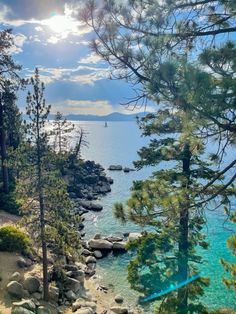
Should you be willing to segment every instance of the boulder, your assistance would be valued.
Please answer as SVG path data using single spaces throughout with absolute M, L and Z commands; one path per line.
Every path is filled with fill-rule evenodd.
M 109 184 L 113 184 L 114 182 L 114 181 L 111 177 L 107 177 L 107 180 Z
M 127 307 L 119 306 L 114 306 L 109 309 L 114 313 L 119 314 L 128 314 L 128 309 Z
M 39 279 L 37 277 L 31 276 L 27 278 L 26 278 L 23 285 L 26 290 L 30 293 L 33 293 L 39 291 L 40 283 Z
M 80 290 L 81 286 L 80 280 L 79 282 L 77 279 L 67 277 L 65 282 L 65 286 L 67 290 L 67 291 L 71 290 L 75 293 L 76 293 Z
M 10 278 L 11 281 L 15 281 L 19 282 L 20 281 L 22 277 L 20 273 L 19 272 L 15 272 L 15 274 L 14 272 Z
M 100 252 L 102 251 L 96 250 L 93 252 L 93 256 L 94 255 L 96 259 L 99 259 L 103 257 L 102 253 Z
M 33 312 L 35 311 L 36 307 L 35 303 L 31 300 L 23 300 L 19 302 L 13 302 L 13 306 L 14 308 L 17 307 L 21 307 L 25 309 L 29 310 Z
M 94 311 L 90 308 L 80 308 L 82 309 L 78 309 L 76 312 L 76 314 L 94 314 Z
M 128 240 L 131 241 L 137 240 L 138 238 L 142 236 L 142 234 L 141 233 L 137 233 L 133 232 L 135 233 L 129 233 Z
M 116 303 L 120 304 L 124 302 L 124 298 L 120 295 L 116 295 L 114 299 Z
M 74 278 L 78 280 L 82 283 L 84 282 L 85 275 L 83 270 L 79 270 L 75 271 L 71 272 L 71 273 L 70 277 L 73 278 Z
M 110 165 L 108 169 L 108 170 L 115 171 L 121 171 L 122 170 L 122 166 L 120 165 Z
M 26 268 L 32 265 L 32 261 L 28 259 L 22 258 L 24 257 L 19 257 L 16 262 L 19 268 Z
M 83 255 L 87 256 L 92 255 L 92 252 L 87 249 L 83 249 L 81 253 Z
M 64 267 L 65 270 L 70 271 L 74 271 L 78 270 L 78 266 L 74 264 L 70 265 L 72 264 L 66 264 Z
M 96 234 L 94 235 L 94 239 L 98 240 L 96 239 L 102 239 L 102 235 L 100 234 Z
M 97 250 L 97 249 L 100 250 L 111 250 L 113 245 L 112 243 L 106 240 L 102 239 L 91 239 L 88 243 L 91 248 Z
M 126 173 L 130 172 L 130 169 L 127 167 L 126 167 L 122 170 Z
M 24 290 L 22 285 L 16 281 L 11 281 L 7 286 L 7 290 L 10 295 L 14 297 L 20 298 L 21 299 L 24 295 Z
M 40 306 L 37 308 L 37 312 L 35 313 L 40 314 L 51 314 L 50 308 L 49 310 L 48 308 L 44 306 Z
M 87 257 L 85 262 L 87 263 L 85 264 L 96 263 L 97 262 L 95 257 L 93 256 L 89 256 Z
M 124 237 L 119 236 L 115 236 L 111 235 L 105 238 L 105 239 L 111 242 L 119 242 L 123 241 Z
M 41 300 L 42 300 L 42 294 L 38 292 L 36 292 L 32 294 L 32 298 L 33 298 L 38 301 Z
M 54 286 L 50 286 L 49 289 L 49 299 L 55 302 L 58 302 L 59 298 L 59 291 L 58 287 Z
M 70 290 L 66 292 L 65 295 L 67 299 L 67 300 L 71 301 L 75 301 L 77 298 L 76 294 L 71 290 Z
M 78 309 L 85 308 L 90 308 L 92 311 L 92 313 L 95 313 L 96 311 L 97 306 L 95 302 L 89 301 L 87 301 L 83 299 L 80 298 L 76 300 L 72 305 L 72 311 L 74 312 L 78 310 Z
M 35 312 L 29 310 L 22 307 L 14 307 L 16 308 L 12 308 L 11 313 L 12 314 L 34 314 Z
M 115 251 L 126 251 L 126 246 L 127 242 L 123 241 L 121 242 L 113 242 L 113 247 L 111 248 Z

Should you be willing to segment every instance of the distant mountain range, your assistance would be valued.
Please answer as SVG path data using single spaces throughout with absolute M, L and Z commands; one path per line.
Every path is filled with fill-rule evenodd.
M 76 121 L 135 121 L 137 116 L 138 117 L 141 118 L 147 114 L 147 112 L 145 113 L 146 112 L 131 114 L 124 114 L 116 112 L 110 114 L 102 116 L 96 115 L 87 115 L 73 114 L 65 115 L 65 117 L 67 120 Z M 50 119 L 53 119 L 53 115 L 52 116 L 51 114 Z

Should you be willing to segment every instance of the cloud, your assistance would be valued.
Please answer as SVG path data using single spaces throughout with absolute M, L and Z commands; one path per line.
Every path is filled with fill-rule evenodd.
M 52 83 L 56 81 L 73 82 L 75 83 L 88 85 L 92 85 L 97 81 L 102 80 L 108 78 L 109 74 L 108 69 L 106 68 L 93 67 L 93 66 L 80 65 L 74 68 L 46 68 L 39 66 L 38 65 L 41 80 L 46 84 L 48 84 Z M 34 72 L 32 70 L 28 70 L 27 77 L 31 76 Z
M 66 38 L 70 35 L 80 36 L 91 32 L 91 29 L 79 20 L 76 15 L 78 4 L 76 6 L 71 4 L 72 1 L 68 1 L 54 0 L 49 1 L 45 0 L 38 1 L 34 0 L 29 1 L 25 0 L 7 1 L 3 0 L 0 6 L 0 12 L 1 23 L 17 27 L 27 24 L 35 24 L 35 31 L 44 33 L 50 36 L 48 42 L 54 44 L 60 40 Z
M 81 64 L 94 64 L 98 63 L 102 61 L 101 57 L 94 52 L 90 53 L 89 55 L 84 58 L 83 58 L 78 62 Z
M 23 34 L 20 33 L 13 35 L 14 46 L 13 44 L 8 51 L 11 54 L 17 54 L 22 52 L 23 50 L 23 46 L 27 39 L 27 37 Z
M 56 103 L 52 105 L 52 113 L 57 113 L 55 112 L 59 111 L 64 114 L 90 114 L 103 115 L 108 114 L 114 111 L 111 103 L 107 100 L 94 100 L 96 101 L 88 100 L 84 100 L 68 99 L 63 102 L 59 103 Z

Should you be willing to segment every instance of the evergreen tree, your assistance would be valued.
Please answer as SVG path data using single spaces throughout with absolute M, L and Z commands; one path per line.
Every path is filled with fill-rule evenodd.
M 74 125 L 70 122 L 67 121 L 60 112 L 57 112 L 55 118 L 53 122 L 53 128 L 52 133 L 51 133 L 54 138 L 53 141 L 53 146 L 54 150 L 60 154 L 61 154 L 68 151 L 68 143 L 70 139 L 70 137 L 69 136 L 74 129 Z
M 1 159 L 2 176 L 3 186 L 3 190 L 5 194 L 9 194 L 9 173 L 7 161 L 7 131 L 8 131 L 6 123 L 6 113 L 9 109 L 7 101 L 9 95 L 16 91 L 23 83 L 18 74 L 21 67 L 14 62 L 10 54 L 10 50 L 14 45 L 14 39 L 11 33 L 11 30 L 7 29 L 7 30 L 0 31 L 0 137 Z
M 162 108 L 155 114 L 149 114 L 140 120 L 139 124 L 145 136 L 156 136 L 151 141 L 149 146 L 142 148 L 139 152 L 141 159 L 134 164 L 138 169 L 150 165 L 154 166 L 158 165 L 161 169 L 155 171 L 150 179 L 134 182 L 131 196 L 125 208 L 122 204 L 115 204 L 115 213 L 117 218 L 124 222 L 131 221 L 141 226 L 146 230 L 140 238 L 130 243 L 128 247 L 136 253 L 128 266 L 128 279 L 132 288 L 146 295 L 161 291 L 185 282 L 191 277 L 200 273 L 196 265 L 201 262 L 201 258 L 198 254 L 198 247 L 207 248 L 207 243 L 201 231 L 205 222 L 204 215 L 204 207 L 202 203 L 202 198 L 206 193 L 208 197 L 220 188 L 220 184 L 211 185 L 211 192 L 204 190 L 204 183 L 218 173 L 211 168 L 213 162 L 206 162 L 200 157 L 204 152 L 204 146 L 202 141 L 191 136 L 193 125 L 187 125 L 191 111 L 184 112 L 180 111 L 175 112 Z M 196 299 L 204 293 L 204 288 L 208 283 L 207 278 L 201 278 L 162 297 L 162 301 L 158 310 L 161 313 L 207 313 L 205 307 Z M 232 192 L 224 190 L 221 198 L 225 200 L 227 194 Z
M 38 69 L 36 69 L 34 78 L 30 78 L 33 89 L 33 93 L 28 92 L 26 112 L 29 118 L 29 122 L 25 122 L 25 136 L 24 141 L 17 150 L 15 158 L 15 165 L 19 171 L 18 187 L 17 190 L 23 201 L 22 212 L 24 215 L 23 223 L 30 226 L 30 232 L 35 241 L 41 244 L 42 251 L 43 273 L 43 284 L 44 300 L 48 300 L 48 248 L 57 255 L 76 255 L 79 247 L 79 235 L 77 231 L 80 219 L 73 214 L 71 201 L 66 190 L 66 184 L 62 179 L 57 166 L 57 159 L 54 151 L 50 150 L 49 139 L 49 132 L 47 132 L 48 115 L 50 111 L 50 106 L 46 105 L 44 97 L 44 84 L 40 80 Z

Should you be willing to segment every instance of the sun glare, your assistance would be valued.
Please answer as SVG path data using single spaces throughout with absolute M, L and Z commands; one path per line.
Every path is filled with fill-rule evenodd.
M 55 15 L 46 21 L 45 24 L 50 27 L 51 30 L 56 33 L 60 33 L 73 30 L 76 26 L 76 22 L 70 17 L 66 15 Z

